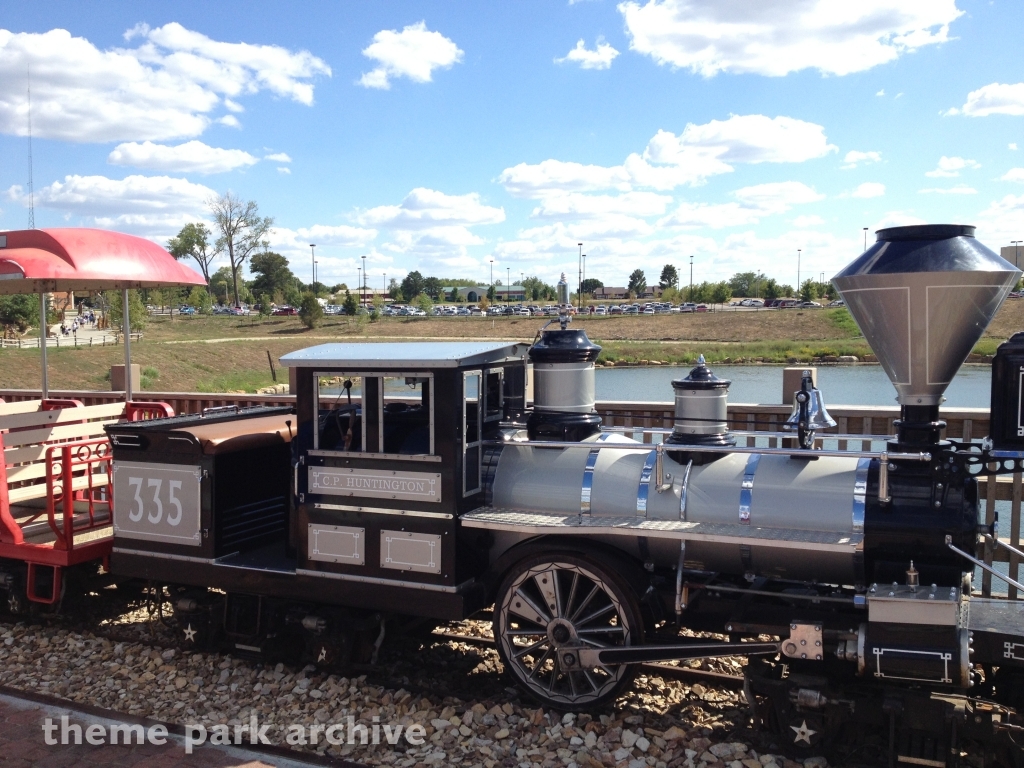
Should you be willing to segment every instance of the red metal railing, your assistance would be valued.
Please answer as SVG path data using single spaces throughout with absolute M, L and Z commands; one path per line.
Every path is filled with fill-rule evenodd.
M 50 446 L 46 452 L 47 484 L 47 521 L 55 536 L 54 548 L 67 551 L 74 549 L 74 534 L 110 525 L 112 518 L 112 454 L 109 442 L 105 437 Z M 85 507 L 84 513 L 76 514 L 75 508 L 76 502 Z M 61 513 L 58 521 L 58 507 Z

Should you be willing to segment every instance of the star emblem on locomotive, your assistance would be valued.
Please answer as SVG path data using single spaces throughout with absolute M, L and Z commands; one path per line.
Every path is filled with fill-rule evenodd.
M 188 624 L 186 628 L 183 631 L 185 636 L 185 640 L 192 642 L 194 642 L 197 631 L 192 629 L 191 624 Z
M 799 727 L 795 726 L 789 726 L 795 733 L 794 744 L 803 741 L 808 745 L 811 745 L 811 737 L 819 732 L 808 727 L 805 719 Z

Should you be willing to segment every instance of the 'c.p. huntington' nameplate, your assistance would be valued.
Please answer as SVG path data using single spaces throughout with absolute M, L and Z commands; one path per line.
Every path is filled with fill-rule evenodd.
M 308 492 L 332 495 L 441 502 L 441 475 L 437 473 L 410 472 L 318 467 L 308 467 Z

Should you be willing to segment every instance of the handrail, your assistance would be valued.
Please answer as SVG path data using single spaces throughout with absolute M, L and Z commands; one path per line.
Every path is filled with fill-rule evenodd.
M 961 550 L 952 544 L 952 537 L 947 535 L 945 540 L 948 548 L 954 552 L 988 573 L 996 577 L 1019 590 L 1024 591 L 1024 585 L 1006 575 L 1000 573 L 982 561 Z
M 822 450 L 810 450 L 799 448 L 768 448 L 728 446 L 682 445 L 669 445 L 667 450 L 694 453 L 711 453 L 726 454 L 730 453 L 810 457 L 873 458 L 893 460 L 926 462 L 932 460 L 932 455 L 926 452 L 910 453 L 897 453 L 882 451 Z M 482 444 L 489 447 L 509 446 L 514 447 L 572 448 L 592 450 L 619 450 L 652 452 L 665 444 L 654 445 L 642 443 L 631 443 L 513 440 L 509 441 L 487 440 Z

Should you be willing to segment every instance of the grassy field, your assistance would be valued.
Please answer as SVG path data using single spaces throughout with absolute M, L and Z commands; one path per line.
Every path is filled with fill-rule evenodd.
M 144 367 L 143 388 L 156 391 L 249 392 L 273 384 L 267 353 L 276 361 L 287 352 L 330 341 L 367 341 L 397 339 L 505 339 L 531 342 L 546 318 L 388 318 L 372 323 L 345 318 L 327 318 L 322 326 L 309 332 L 294 317 L 252 319 L 220 317 L 153 318 L 146 324 L 144 341 L 133 343 L 133 361 Z M 768 363 L 803 362 L 828 355 L 866 355 L 870 350 L 846 310 L 783 311 L 583 318 L 574 321 L 573 327 L 584 327 L 592 339 L 603 346 L 601 361 L 689 363 L 700 353 L 713 363 L 761 360 Z M 49 350 L 50 387 L 54 389 L 109 389 L 109 366 L 123 362 L 123 347 L 107 347 Z M 40 380 L 39 350 L 0 350 L 0 388 L 38 388 Z M 991 355 L 1000 342 L 1024 327 L 1024 301 L 1009 301 L 1004 305 L 974 352 Z M 279 381 L 287 382 L 287 371 L 277 367 Z

